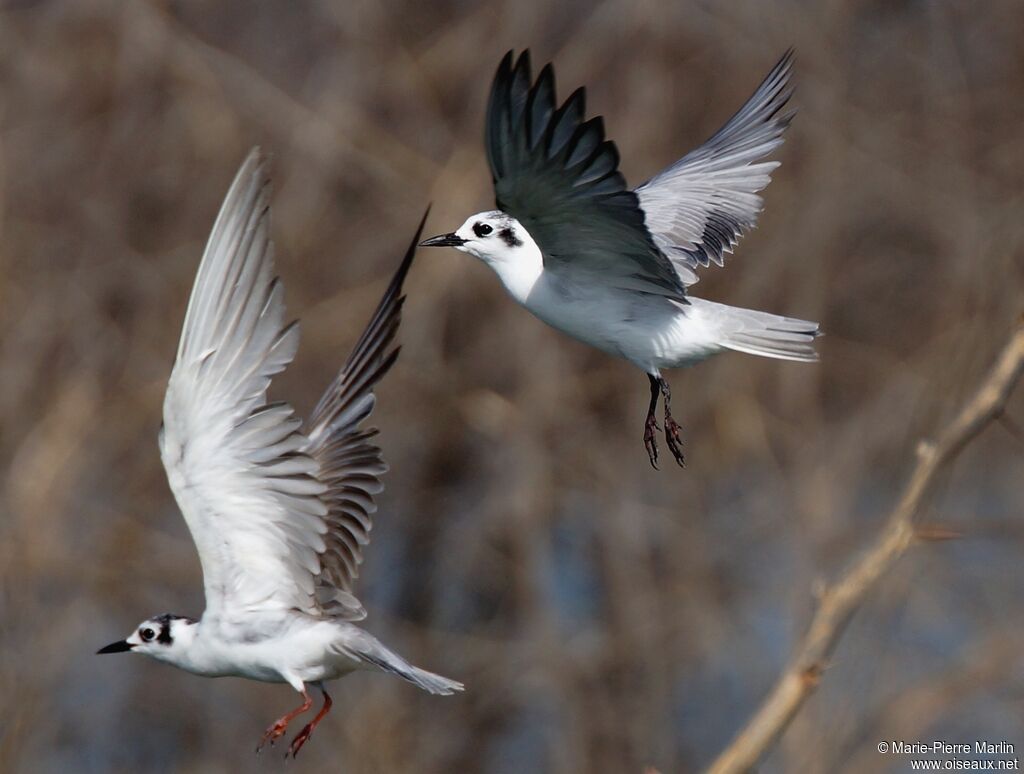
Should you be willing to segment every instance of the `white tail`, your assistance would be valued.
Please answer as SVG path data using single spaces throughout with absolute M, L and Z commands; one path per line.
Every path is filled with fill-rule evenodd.
M 352 653 L 357 658 L 386 672 L 399 676 L 429 693 L 440 695 L 449 695 L 464 690 L 463 684 L 419 668 L 412 665 L 366 633 L 359 630 L 362 641 L 359 648 Z
M 809 362 L 819 360 L 812 342 L 820 335 L 819 323 L 752 310 L 716 305 L 714 316 L 722 331 L 721 346 L 733 350 L 761 356 L 797 361 Z
M 450 695 L 464 690 L 463 684 L 428 671 L 410 665 L 407 670 L 395 672 L 400 676 L 424 690 L 436 695 Z

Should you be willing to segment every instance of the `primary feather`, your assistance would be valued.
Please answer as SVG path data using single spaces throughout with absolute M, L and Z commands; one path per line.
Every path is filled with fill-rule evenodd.
M 782 136 L 794 113 L 781 113 L 793 92 L 789 85 L 794 51 L 788 50 L 743 107 L 710 139 L 635 189 L 655 244 L 672 260 L 684 284 L 691 285 L 697 281 L 696 269 L 714 263 L 722 267 L 725 253 L 730 252 L 744 232 L 753 227 L 762 208 L 762 199 L 758 192 L 770 183 L 770 174 L 778 165 L 778 161 L 760 161 L 784 142 Z
M 618 168 L 619 158 L 614 142 L 605 139 L 602 118 L 585 119 L 585 92 L 579 88 L 556 110 L 553 67 L 546 65 L 532 85 L 529 51 L 524 51 L 514 63 L 511 50 L 501 61 L 493 83 L 487 110 L 485 144 L 494 182 L 497 206 L 521 222 L 542 251 L 545 268 L 556 273 L 593 274 L 609 286 L 685 300 L 685 289 L 671 263 L 652 241 L 636 194 L 629 190 Z
M 367 441 L 375 431 L 360 428 L 374 407 L 373 387 L 394 361 L 396 350 L 391 348 L 402 305 L 401 284 L 412 258 L 412 245 L 361 341 L 314 413 L 308 437 L 300 431 L 301 422 L 287 403 L 267 403 L 266 394 L 271 378 L 291 362 L 298 344 L 298 324 L 286 324 L 282 285 L 274 274 L 273 251 L 268 233 L 269 183 L 265 161 L 253 150 L 235 178 L 213 228 L 193 287 L 177 356 L 165 397 L 161 452 L 171 487 L 194 539 L 202 566 L 207 605 L 204 622 L 235 621 L 250 613 L 296 610 L 314 617 L 362 617 L 362 609 L 350 590 L 368 538 L 380 474 L 386 469 L 378 449 Z

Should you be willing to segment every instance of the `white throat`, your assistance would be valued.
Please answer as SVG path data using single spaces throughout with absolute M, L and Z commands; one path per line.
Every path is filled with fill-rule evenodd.
M 198 622 L 180 620 L 173 623 L 172 634 L 174 640 L 167 646 L 159 646 L 143 651 L 143 654 L 194 673 L 204 673 L 203 664 L 194 661 L 202 648 L 197 646 L 200 632 L 200 626 Z
M 510 295 L 521 304 L 526 304 L 531 293 L 534 289 L 544 270 L 542 253 L 536 243 L 523 228 L 519 226 L 520 244 L 514 247 L 507 247 L 501 244 L 501 249 L 491 251 L 476 253 L 477 257 L 493 269 Z

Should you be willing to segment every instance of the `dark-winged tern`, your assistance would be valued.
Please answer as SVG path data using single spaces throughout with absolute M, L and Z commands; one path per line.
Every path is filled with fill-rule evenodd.
M 670 389 L 660 369 L 692 365 L 726 349 L 799 362 L 818 359 L 812 343 L 818 332 L 818 323 L 724 305 L 691 296 L 686 289 L 697 282 L 697 268 L 722 263 L 746 229 L 753 227 L 763 202 L 757 192 L 767 185 L 778 162 L 761 160 L 778 146 L 793 114 L 782 112 L 790 96 L 791 51 L 785 54 L 742 108 L 708 141 L 632 191 L 618 169 L 619 157 L 614 143 L 605 139 L 601 117 L 585 120 L 584 89 L 578 89 L 557 109 L 553 68 L 547 64 L 532 83 L 529 51 L 514 62 L 510 51 L 498 67 L 487 108 L 485 143 L 499 209 L 471 215 L 457 231 L 425 240 L 422 246 L 451 246 L 476 256 L 493 269 L 511 296 L 544 322 L 610 354 L 627 359 L 648 374 L 651 395 L 643 436 L 652 466 L 657 467 L 656 412 L 659 394 L 664 398 L 665 440 L 678 464 L 683 465 L 680 430 L 670 411 Z
M 165 400 L 160 449 L 171 487 L 199 552 L 207 607 L 200 620 L 167 614 L 144 620 L 126 639 L 107 645 L 100 653 L 135 651 L 205 677 L 238 676 L 263 681 L 288 683 L 303 696 L 303 703 L 268 727 L 257 749 L 283 735 L 290 721 L 313 706 L 306 686 L 315 686 L 325 698 L 321 710 L 293 739 L 288 752 L 294 757 L 332 705 L 323 683 L 360 669 L 389 671 L 432 693 L 446 695 L 463 689 L 462 684 L 413 666 L 352 623 L 365 617 L 365 611 L 351 591 L 368 541 L 381 475 L 387 470 L 379 448 L 370 442 L 377 430 L 362 427 L 375 405 L 374 387 L 398 357 L 393 341 L 401 321 L 402 288 L 423 223 L 371 320 L 342 369 L 316 406 L 306 428 L 287 403 L 267 403 L 266 393 L 272 377 L 286 368 L 297 350 L 298 323 L 285 324 L 282 284 L 275 275 L 268 224 L 270 190 L 265 161 L 255 149 L 241 167 L 222 205 L 197 274 Z

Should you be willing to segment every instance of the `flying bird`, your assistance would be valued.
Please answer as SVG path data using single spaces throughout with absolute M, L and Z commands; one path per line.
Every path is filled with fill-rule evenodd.
M 266 401 L 269 381 L 292 361 L 300 337 L 297 322 L 286 324 L 282 285 L 275 272 L 268 228 L 270 189 L 266 163 L 257 149 L 244 162 L 224 200 L 198 269 L 164 403 L 164 421 L 159 438 L 162 459 L 173 492 L 197 547 L 203 573 L 206 609 L 199 620 L 165 613 L 142 622 L 127 638 L 102 648 L 98 653 L 137 652 L 206 677 L 234 676 L 288 684 L 302 695 L 302 704 L 275 721 L 264 733 L 257 750 L 281 737 L 292 720 L 312 707 L 309 685 L 323 694 L 322 708 L 292 740 L 287 754 L 295 756 L 333 705 L 323 683 L 356 670 L 379 670 L 396 675 L 431 693 L 447 695 L 464 688 L 460 683 L 414 667 L 355 624 L 366 613 L 352 591 L 369 537 L 381 475 L 388 469 L 372 440 L 377 431 L 363 426 L 375 406 L 374 387 L 395 362 L 399 349 L 392 345 L 400 323 L 403 285 L 423 223 L 355 348 L 304 426 L 288 403 Z
M 584 88 L 579 88 L 557 108 L 553 67 L 548 63 L 533 82 L 528 50 L 514 62 L 511 50 L 501 61 L 492 85 L 486 116 L 485 143 L 498 209 L 471 215 L 458 230 L 425 240 L 421 246 L 450 246 L 475 256 L 493 269 L 511 296 L 544 322 L 611 355 L 624 358 L 644 370 L 649 379 L 650 397 L 643 438 L 652 466 L 658 467 L 656 406 L 663 396 L 665 441 L 678 465 L 684 465 L 680 428 L 671 413 L 671 391 L 660 369 L 689 366 L 727 349 L 798 362 L 818 359 L 812 343 L 819 332 L 818 323 L 715 303 L 689 295 L 688 288 L 698 281 L 697 269 L 723 263 L 744 232 L 754 226 L 763 201 L 759 195 L 779 162 L 762 160 L 779 145 L 793 114 L 782 112 L 791 95 L 792 50 L 782 57 L 743 107 L 706 142 L 634 190 L 627 188 L 615 143 L 606 139 L 601 117 L 586 119 Z

